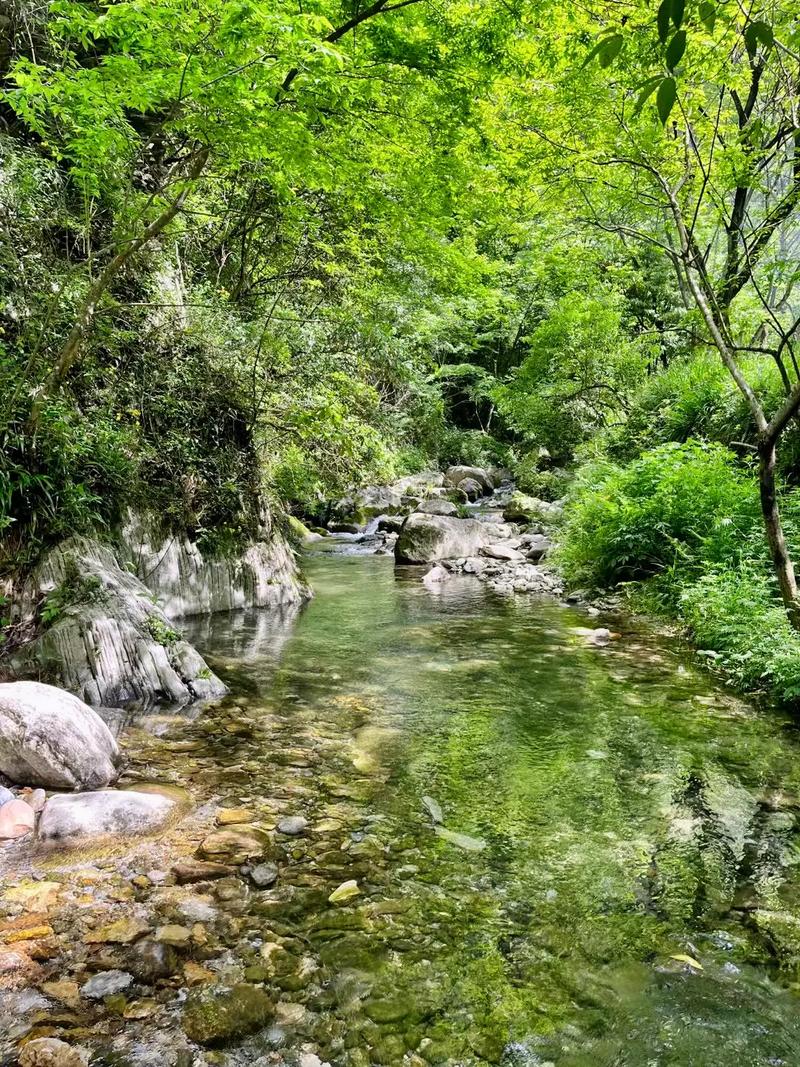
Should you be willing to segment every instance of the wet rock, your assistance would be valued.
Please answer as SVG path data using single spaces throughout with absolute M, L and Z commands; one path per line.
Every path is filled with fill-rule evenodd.
M 227 826 L 253 823 L 255 816 L 253 812 L 245 809 L 223 809 L 216 815 L 216 822 L 218 826 Z
M 149 932 L 150 928 L 149 924 L 139 919 L 126 917 L 98 929 L 92 930 L 86 935 L 85 940 L 87 944 L 104 943 L 130 944 Z
M 129 790 L 101 790 L 96 792 L 54 796 L 47 801 L 40 819 L 38 835 L 42 842 L 57 842 L 69 845 L 94 837 L 106 835 L 135 835 L 155 832 L 165 824 L 176 807 L 176 800 L 162 794 Z
M 473 502 L 478 500 L 484 495 L 484 491 L 480 483 L 471 478 L 466 478 L 460 482 L 458 488 L 466 497 L 468 501 Z
M 133 982 L 133 975 L 117 969 L 99 972 L 90 978 L 80 989 L 81 995 L 86 998 L 100 1000 L 107 996 L 111 996 L 126 990 Z
M 4 804 L 0 809 L 0 840 L 7 840 L 19 838 L 29 834 L 33 831 L 35 822 L 35 814 L 32 808 L 23 801 L 15 798 Z
M 475 838 L 468 835 L 447 829 L 441 826 L 435 826 L 434 831 L 438 836 L 459 848 L 466 851 L 481 851 L 486 848 L 486 842 L 481 839 Z
M 184 926 L 176 924 L 168 924 L 157 928 L 155 935 L 155 941 L 162 944 L 166 944 L 176 948 L 186 947 L 190 942 L 192 938 L 192 931 L 188 928 Z
M 225 1044 L 237 1038 L 243 1037 L 265 1027 L 273 1018 L 273 1003 L 264 991 L 251 985 L 239 984 L 228 990 L 213 990 L 190 995 L 185 1006 L 182 1019 L 183 1028 L 190 1040 L 202 1045 L 211 1047 Z
M 443 812 L 439 803 L 432 797 L 425 795 L 422 798 L 422 802 L 429 814 L 434 824 L 443 824 Z
M 386 998 L 368 1000 L 364 1005 L 364 1012 L 372 1021 L 381 1024 L 386 1024 L 398 1022 L 406 1018 L 410 1012 L 410 1005 L 408 999 L 403 997 L 390 997 Z
M 384 515 L 378 520 L 377 527 L 378 532 L 389 533 L 398 533 L 400 530 L 405 520 L 405 515 Z
M 229 876 L 232 872 L 231 866 L 216 862 L 190 859 L 172 866 L 172 873 L 176 881 L 180 885 L 190 884 L 202 881 L 213 880 Z
M 450 572 L 442 566 L 437 564 L 423 576 L 422 583 L 429 589 L 437 589 L 450 578 Z
M 20 1067 L 86 1067 L 89 1062 L 89 1054 L 87 1050 L 72 1046 L 61 1040 L 47 1037 L 33 1039 L 26 1043 L 20 1054 L 19 1061 Z
M 308 826 L 308 820 L 302 816 L 287 816 L 278 821 L 276 828 L 279 832 L 285 835 L 292 836 L 298 836 L 303 834 Z
M 218 862 L 223 861 L 233 865 L 243 864 L 249 858 L 261 856 L 270 839 L 266 833 L 251 826 L 243 826 L 234 828 L 222 829 L 209 834 L 202 842 L 198 851 L 200 857 Z
M 249 872 L 250 879 L 258 888 L 265 889 L 271 887 L 278 879 L 279 871 L 276 865 L 269 863 L 255 865 Z
M 328 901 L 333 904 L 340 904 L 345 903 L 357 896 L 360 895 L 361 891 L 356 880 L 352 879 L 342 883 L 328 896 Z
M 180 966 L 177 954 L 172 946 L 149 939 L 138 942 L 126 956 L 126 963 L 137 980 L 148 984 L 175 974 Z
M 95 711 L 71 694 L 54 686 L 30 681 L 0 683 L 0 771 L 13 781 L 31 785 L 62 789 L 96 789 L 107 785 L 116 778 L 120 754 L 118 746 L 107 726 Z

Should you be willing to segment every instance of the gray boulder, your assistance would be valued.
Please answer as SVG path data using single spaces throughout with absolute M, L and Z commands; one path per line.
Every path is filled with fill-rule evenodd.
M 482 549 L 482 554 L 491 558 L 504 561 L 515 562 L 524 562 L 526 558 L 523 554 L 509 545 L 501 544 L 490 544 Z
M 0 771 L 16 783 L 59 789 L 98 789 L 116 779 L 120 753 L 116 741 L 99 715 L 75 696 L 56 687 L 33 681 L 0 683 Z
M 464 494 L 468 501 L 472 502 L 476 501 L 486 494 L 481 484 L 472 478 L 466 478 L 459 483 L 458 490 Z
M 416 512 L 408 517 L 402 528 L 395 546 L 396 562 L 403 564 L 418 564 L 453 558 L 476 556 L 483 547 L 495 542 L 506 533 L 502 527 L 485 524 L 477 520 L 427 514 Z
M 415 510 L 420 513 L 426 514 L 448 516 L 454 516 L 458 514 L 458 510 L 455 504 L 448 500 L 440 498 L 433 498 L 422 501 Z
M 495 485 L 490 473 L 482 468 L 463 465 L 449 467 L 445 473 L 445 484 L 452 486 L 464 488 L 462 483 L 466 480 L 470 480 L 478 484 L 483 491 L 482 495 L 489 495 L 494 491 Z
M 46 843 L 55 842 L 68 845 L 85 843 L 86 839 L 112 834 L 125 836 L 152 833 L 158 830 L 165 824 L 176 808 L 177 801 L 160 793 L 149 793 L 130 790 L 100 790 L 95 792 L 53 796 L 47 801 L 41 815 L 38 831 L 39 840 Z
M 514 492 L 508 502 L 503 513 L 507 522 L 530 523 L 535 522 L 554 523 L 562 516 L 563 508 L 559 503 L 546 501 L 517 492 Z

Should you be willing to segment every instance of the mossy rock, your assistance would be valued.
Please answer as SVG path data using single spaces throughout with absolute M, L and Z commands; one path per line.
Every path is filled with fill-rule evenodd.
M 183 1028 L 188 1038 L 198 1044 L 209 1047 L 221 1046 L 263 1028 L 272 1021 L 274 1010 L 273 1002 L 263 990 L 252 985 L 240 984 L 228 990 L 211 990 L 190 996 L 184 1009 L 182 1021 Z

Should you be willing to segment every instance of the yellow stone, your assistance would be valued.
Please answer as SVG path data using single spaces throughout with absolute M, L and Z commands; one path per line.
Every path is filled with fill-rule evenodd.
M 4 934 L 4 940 L 8 943 L 33 940 L 50 937 L 54 935 L 54 931 L 52 927 L 48 925 L 38 925 L 19 930 L 11 931 Z
M 188 984 L 192 985 L 199 984 L 213 980 L 216 976 L 209 970 L 192 961 L 187 961 L 184 965 L 183 970 L 184 976 Z
M 157 929 L 155 935 L 155 941 L 177 947 L 185 946 L 189 941 L 191 937 L 191 932 L 187 927 L 175 924 L 167 924 Z
M 25 881 L 5 892 L 3 899 L 9 903 L 22 905 L 26 912 L 45 912 L 55 904 L 62 888 L 61 883 L 44 881 L 40 882 Z
M 329 895 L 328 900 L 330 903 L 337 904 L 343 903 L 359 895 L 361 891 L 356 880 L 348 880 L 343 883 Z
M 218 826 L 222 826 L 252 823 L 255 817 L 254 813 L 246 809 L 239 808 L 221 809 L 216 818 L 216 822 Z
M 80 1002 L 79 986 L 76 982 L 65 979 L 57 981 L 44 983 L 41 988 L 44 993 L 51 998 L 59 1001 L 69 1007 L 76 1008 Z
M 86 935 L 85 940 L 88 944 L 101 943 L 110 943 L 129 944 L 146 934 L 150 928 L 149 924 L 140 920 L 131 918 L 123 918 L 105 926 L 91 931 Z

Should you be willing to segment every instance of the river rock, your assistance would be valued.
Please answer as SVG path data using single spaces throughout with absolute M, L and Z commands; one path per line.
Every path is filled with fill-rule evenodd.
M 81 995 L 86 998 L 99 1000 L 123 991 L 133 983 L 133 977 L 130 973 L 119 970 L 101 971 L 91 977 L 80 989 Z
M 189 859 L 173 866 L 172 871 L 176 881 L 180 885 L 190 884 L 202 881 L 213 880 L 229 876 L 232 872 L 232 868 L 222 863 L 194 859 Z
M 4 786 L 0 785 L 0 807 L 15 799 L 15 796 L 13 792 Z
M 465 496 L 468 502 L 474 502 L 480 499 L 484 494 L 484 490 L 480 483 L 471 478 L 466 478 L 459 484 L 458 488 Z
M 528 559 L 533 562 L 537 562 L 543 558 L 551 549 L 552 543 L 546 535 L 542 534 L 529 534 L 522 538 L 521 550 L 524 551 Z
M 65 844 L 82 843 L 87 838 L 109 835 L 134 835 L 152 833 L 161 828 L 172 814 L 176 806 L 176 801 L 159 793 L 148 793 L 129 790 L 101 790 L 96 792 L 54 796 L 47 801 L 41 815 L 38 834 L 40 841 Z
M 509 545 L 499 543 L 485 546 L 482 550 L 482 555 L 495 559 L 513 562 L 524 562 L 526 558 L 525 555 Z
M 329 903 L 336 904 L 343 904 L 360 895 L 361 891 L 355 879 L 350 879 L 339 885 L 336 889 L 332 891 L 328 898 Z
M 271 887 L 278 879 L 279 871 L 276 865 L 269 863 L 255 865 L 249 872 L 249 876 L 252 882 L 259 888 L 265 889 Z
M 285 835 L 292 836 L 298 836 L 304 833 L 308 826 L 308 820 L 302 816 L 287 816 L 278 821 L 276 828 L 279 832 Z
M 560 504 L 546 501 L 517 492 L 514 492 L 503 511 L 503 515 L 507 522 L 526 523 L 538 522 L 547 523 L 552 523 L 560 519 L 563 509 Z
M 35 822 L 35 814 L 32 808 L 21 799 L 13 799 L 0 808 L 0 840 L 8 840 L 23 837 L 33 831 Z
M 44 1037 L 34 1039 L 26 1043 L 20 1054 L 19 1061 L 20 1067 L 86 1067 L 89 1062 L 89 1054 L 87 1050 L 70 1045 L 63 1041 L 55 1038 Z
M 450 572 L 445 568 L 437 564 L 423 576 L 422 583 L 429 589 L 438 590 L 440 586 L 450 578 Z
M 252 857 L 260 857 L 270 840 L 266 833 L 251 826 L 241 826 L 218 830 L 208 835 L 201 844 L 198 851 L 200 858 L 237 865 Z
M 93 709 L 71 694 L 56 687 L 33 681 L 0 683 L 0 771 L 12 780 L 25 784 L 61 789 L 100 788 L 116 779 L 120 753 L 117 744 L 105 723 Z
M 495 487 L 494 482 L 489 472 L 482 468 L 463 465 L 456 465 L 447 469 L 444 476 L 445 484 L 464 489 L 463 482 L 469 480 L 477 483 L 481 491 L 481 495 L 489 495 L 493 492 Z
M 447 499 L 437 498 L 432 498 L 423 501 L 417 506 L 416 511 L 425 514 L 450 516 L 454 516 L 458 514 L 458 509 L 456 505 Z
M 239 984 L 230 989 L 213 990 L 190 994 L 183 1012 L 183 1028 L 190 1040 L 205 1046 L 218 1046 L 266 1027 L 273 1017 L 273 1003 L 264 991 L 251 985 Z
M 475 556 L 488 544 L 494 543 L 509 531 L 501 527 L 491 526 L 474 519 L 464 519 L 448 516 L 428 515 L 416 512 L 409 516 L 402 528 L 395 547 L 395 556 L 398 563 L 419 564 L 444 559 Z

